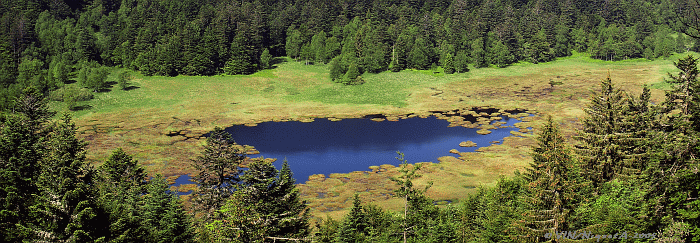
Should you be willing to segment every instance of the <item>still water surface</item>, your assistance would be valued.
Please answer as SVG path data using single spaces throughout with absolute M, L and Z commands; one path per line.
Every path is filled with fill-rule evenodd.
M 480 147 L 489 146 L 493 140 L 502 142 L 504 137 L 510 136 L 510 131 L 520 130 L 511 126 L 519 121 L 513 118 L 503 117 L 501 121 L 508 122 L 504 125 L 509 127 L 496 129 L 487 135 L 476 134 L 477 129 L 459 127 L 448 127 L 450 122 L 431 116 L 427 118 L 408 118 L 393 122 L 389 121 L 376 122 L 369 119 L 347 119 L 333 122 L 326 119 L 317 119 L 311 123 L 295 122 L 265 122 L 253 127 L 238 125 L 224 129 L 231 134 L 236 143 L 254 146 L 261 153 L 250 157 L 278 158 L 274 165 L 279 169 L 284 158 L 286 158 L 297 182 L 302 184 L 313 174 L 347 173 L 354 171 L 368 171 L 369 166 L 386 164 L 399 165 L 396 151 L 402 151 L 409 163 L 424 162 L 438 162 L 437 158 L 444 156 L 457 156 L 448 152 L 454 148 L 462 152 L 472 152 Z M 457 145 L 463 141 L 474 141 L 478 147 L 465 148 Z M 174 185 L 188 184 L 189 175 L 179 177 Z

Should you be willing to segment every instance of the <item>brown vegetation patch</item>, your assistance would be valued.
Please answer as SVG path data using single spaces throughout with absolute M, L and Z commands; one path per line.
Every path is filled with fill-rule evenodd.
M 475 142 L 471 141 L 464 141 L 460 143 L 459 146 L 464 147 L 475 147 L 478 145 Z

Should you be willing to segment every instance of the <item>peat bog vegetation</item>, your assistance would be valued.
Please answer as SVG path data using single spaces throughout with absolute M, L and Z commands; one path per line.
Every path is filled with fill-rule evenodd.
M 539 129 L 545 115 L 553 115 L 567 137 L 571 137 L 579 126 L 578 119 L 583 116 L 583 109 L 589 102 L 591 91 L 597 88 L 601 79 L 609 75 L 617 87 L 636 95 L 644 84 L 652 86 L 652 102 L 657 103 L 663 100 L 664 78 L 675 69 L 673 62 L 686 54 L 655 60 L 637 59 L 610 62 L 591 59 L 582 53 L 546 63 L 534 64 L 522 62 L 505 68 L 478 68 L 466 73 L 446 75 L 439 72 L 406 70 L 396 73 L 363 74 L 365 85 L 349 86 L 328 81 L 328 65 L 308 65 L 285 58 L 271 69 L 263 70 L 250 75 L 222 75 L 207 77 L 178 76 L 170 77 L 135 75 L 131 85 L 139 88 L 126 91 L 116 89 L 95 94 L 95 99 L 79 103 L 90 108 L 73 112 L 80 136 L 89 142 L 87 159 L 99 164 L 117 147 L 121 147 L 139 161 L 149 173 L 159 172 L 171 177 L 192 172 L 191 163 L 203 144 L 203 136 L 216 126 L 226 127 L 238 124 L 250 125 L 270 121 L 308 121 L 329 118 L 348 119 L 381 113 L 389 117 L 405 117 L 409 114 L 428 116 L 434 112 L 487 107 L 503 110 L 525 109 L 538 116 L 524 118 L 521 126 Z M 416 179 L 415 185 L 434 184 L 426 193 L 432 200 L 458 202 L 481 185 L 493 185 L 501 175 L 509 176 L 529 165 L 531 146 L 536 142 L 531 134 L 506 137 L 504 142 L 479 149 L 479 153 L 460 153 L 458 158 L 449 156 L 438 158 L 439 163 L 427 163 L 421 170 L 423 177 Z M 364 202 L 371 202 L 396 211 L 402 207 L 401 199 L 390 196 L 395 187 L 388 178 L 399 174 L 395 166 L 377 164 L 376 173 L 361 173 L 334 174 L 312 178 L 299 186 L 314 215 L 340 217 L 352 203 L 351 196 L 358 192 Z M 62 103 L 53 103 L 54 109 L 62 109 Z M 410 163 L 422 162 L 406 157 Z

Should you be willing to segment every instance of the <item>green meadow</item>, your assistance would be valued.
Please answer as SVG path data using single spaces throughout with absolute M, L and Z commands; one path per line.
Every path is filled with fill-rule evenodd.
M 677 54 L 667 59 L 654 60 L 638 59 L 611 62 L 595 60 L 583 54 L 576 53 L 572 56 L 541 64 L 519 63 L 503 68 L 471 68 L 469 72 L 446 75 L 440 70 L 406 70 L 399 72 L 366 73 L 362 76 L 367 83 L 356 86 L 346 86 L 329 80 L 328 65 L 309 65 L 286 58 L 271 69 L 261 71 L 251 75 L 185 76 L 170 77 L 134 75 L 130 90 L 120 90 L 115 86 L 108 91 L 96 93 L 94 99 L 78 103 L 83 109 L 73 112 L 82 137 L 89 142 L 88 159 L 98 165 L 116 148 L 121 147 L 136 158 L 151 173 L 161 173 L 170 176 L 191 172 L 190 160 L 199 155 L 203 141 L 200 136 L 218 126 L 225 127 L 237 124 L 252 124 L 267 121 L 308 120 L 314 118 L 350 118 L 380 113 L 392 116 L 399 116 L 411 113 L 426 114 L 431 111 L 478 107 L 492 107 L 502 109 L 521 108 L 537 114 L 533 119 L 525 119 L 525 126 L 538 127 L 545 115 L 554 114 L 568 137 L 573 134 L 591 91 L 598 87 L 600 80 L 610 75 L 615 85 L 636 95 L 644 84 L 652 86 L 652 101 L 659 102 L 668 86 L 663 82 L 668 72 L 676 72 L 672 61 L 689 54 Z M 458 201 L 480 185 L 491 185 L 501 176 L 507 176 L 529 164 L 530 147 L 534 141 L 532 135 L 520 134 L 507 138 L 506 142 L 481 149 L 480 153 L 460 153 L 460 158 L 446 157 L 440 158 L 441 163 L 426 165 L 422 172 L 424 176 L 415 182 L 419 185 L 434 181 L 434 186 L 426 193 L 437 201 Z M 387 178 L 397 175 L 397 169 L 389 165 L 368 170 L 374 173 L 335 174 L 312 178 L 300 187 L 315 216 L 331 215 L 338 218 L 350 204 L 352 195 L 359 191 L 363 200 L 397 210 L 401 203 L 390 196 L 392 185 Z M 65 110 L 63 102 L 55 102 L 51 104 L 55 110 Z M 114 68 L 107 81 L 114 81 L 120 69 Z

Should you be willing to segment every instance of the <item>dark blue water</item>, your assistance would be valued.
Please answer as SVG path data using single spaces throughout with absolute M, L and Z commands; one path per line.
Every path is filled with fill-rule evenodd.
M 511 127 L 491 130 L 491 134 L 481 135 L 476 133 L 477 129 L 459 127 L 448 127 L 449 122 L 432 116 L 427 118 L 409 118 L 393 122 L 389 121 L 376 122 L 369 119 L 348 119 L 334 122 L 326 119 L 316 119 L 313 123 L 292 122 L 265 122 L 253 127 L 238 125 L 224 129 L 232 135 L 236 143 L 254 146 L 261 153 L 250 157 L 278 158 L 274 165 L 280 169 L 283 158 L 286 158 L 297 182 L 302 184 L 313 174 L 347 173 L 355 171 L 368 171 L 370 166 L 386 164 L 399 165 L 396 151 L 402 151 L 409 163 L 426 162 L 438 162 L 437 158 L 444 156 L 458 156 L 449 152 L 452 148 L 462 152 L 473 152 L 480 147 L 489 146 L 493 140 L 502 142 L 504 137 L 510 136 L 510 131 L 518 131 L 519 129 L 511 126 L 520 121 L 516 119 L 504 117 L 501 121 L 508 123 L 503 125 Z M 175 185 L 188 184 L 189 176 L 185 175 L 177 179 Z M 474 141 L 478 147 L 459 147 L 461 141 Z
M 390 121 L 377 122 L 366 119 L 349 119 L 333 122 L 326 119 L 318 119 L 311 123 L 293 122 L 263 122 L 254 127 L 234 126 L 226 129 L 238 144 L 252 145 L 266 158 L 278 158 L 277 167 L 281 166 L 281 161 L 286 157 L 297 181 L 303 183 L 313 174 L 347 173 L 354 171 L 367 171 L 369 166 L 386 164 L 399 165 L 400 163 L 396 158 L 396 151 L 402 151 L 409 163 L 424 162 L 438 162 L 437 158 L 443 156 L 457 156 L 448 152 L 454 148 L 462 152 L 473 152 L 479 147 L 490 145 L 490 141 L 501 141 L 517 128 L 507 128 L 491 130 L 492 134 L 480 135 L 476 133 L 477 129 L 472 129 L 461 127 L 448 127 L 449 122 L 432 117 L 425 118 L 409 118 L 394 122 Z M 468 139 L 476 143 L 478 147 L 464 148 L 457 144 Z M 519 121 L 514 119 L 504 118 L 505 126 L 510 126 Z

